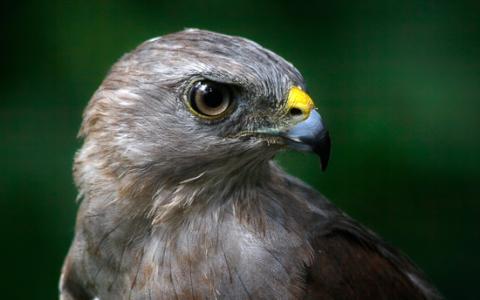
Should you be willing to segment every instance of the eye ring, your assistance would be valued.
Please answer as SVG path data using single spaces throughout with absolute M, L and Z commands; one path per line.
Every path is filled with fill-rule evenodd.
M 224 84 L 208 80 L 203 80 L 195 83 L 192 87 L 188 96 L 188 100 L 189 108 L 198 116 L 208 119 L 215 119 L 224 116 L 232 104 L 232 92 L 229 86 Z

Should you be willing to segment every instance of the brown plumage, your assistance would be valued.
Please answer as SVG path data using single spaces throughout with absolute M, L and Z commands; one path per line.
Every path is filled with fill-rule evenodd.
M 404 256 L 340 211 L 321 195 L 281 170 L 272 160 L 275 153 L 286 147 L 318 153 L 324 169 L 328 161 L 330 141 L 322 120 L 305 91 L 304 79 L 293 66 L 275 54 L 248 40 L 200 30 L 187 30 L 147 41 L 116 63 L 92 98 L 85 112 L 80 134 L 85 142 L 75 157 L 74 174 L 81 201 L 78 213 L 74 240 L 64 264 L 60 285 L 60 299 L 439 299 L 438 295 L 419 270 Z

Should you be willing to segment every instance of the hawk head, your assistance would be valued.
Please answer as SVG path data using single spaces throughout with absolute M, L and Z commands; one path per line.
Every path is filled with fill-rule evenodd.
M 221 179 L 243 174 L 245 180 L 261 174 L 263 168 L 279 149 L 289 147 L 301 150 L 314 150 L 320 157 L 323 170 L 327 165 L 330 149 L 329 137 L 313 102 L 306 92 L 304 80 L 294 66 L 272 52 L 249 40 L 196 29 L 189 29 L 184 31 L 149 40 L 121 58 L 112 68 L 104 81 L 92 98 L 85 112 L 80 134 L 86 141 L 77 155 L 75 169 L 77 182 L 81 191 L 90 190 L 106 181 L 121 181 L 120 192 L 136 193 L 147 190 L 151 193 L 157 192 L 160 186 L 171 184 L 175 185 L 204 177 Z

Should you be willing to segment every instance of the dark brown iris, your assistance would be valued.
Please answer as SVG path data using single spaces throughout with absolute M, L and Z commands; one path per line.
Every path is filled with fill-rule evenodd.
M 201 115 L 209 117 L 214 117 L 222 115 L 228 108 L 231 103 L 231 95 L 230 90 L 227 86 L 223 84 L 210 81 L 200 81 L 195 84 L 192 89 L 190 95 L 190 105 L 192 109 Z

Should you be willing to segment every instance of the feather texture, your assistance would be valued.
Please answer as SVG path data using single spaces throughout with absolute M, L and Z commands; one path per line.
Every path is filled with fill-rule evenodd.
M 273 137 L 244 135 L 260 128 L 283 128 L 292 124 L 290 117 L 281 113 L 289 87 L 298 86 L 305 90 L 303 78 L 291 64 L 275 54 L 248 40 L 200 30 L 187 30 L 147 41 L 116 63 L 90 101 L 84 113 L 80 136 L 85 142 L 75 157 L 74 174 L 80 200 L 74 240 L 64 263 L 60 285 L 60 299 L 408 299 L 438 299 L 437 294 L 418 269 L 404 256 L 340 211 L 325 198 L 298 180 L 289 176 L 272 162 L 273 155 L 286 146 Z M 191 84 L 201 78 L 235 86 L 235 105 L 230 114 L 221 120 L 205 121 L 189 112 L 184 101 Z

